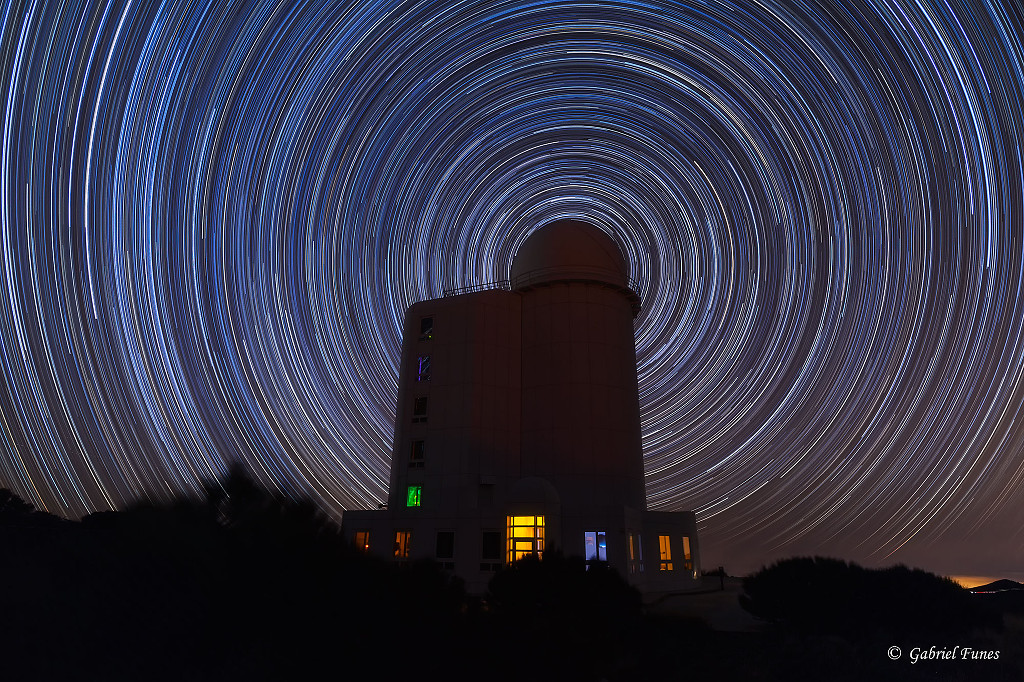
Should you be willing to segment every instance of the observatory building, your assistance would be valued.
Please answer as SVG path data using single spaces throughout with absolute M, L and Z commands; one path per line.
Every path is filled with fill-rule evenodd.
M 583 222 L 563 220 L 538 229 L 523 243 L 514 260 L 509 283 L 417 303 L 406 312 L 389 496 L 386 509 L 344 512 L 343 527 L 346 538 L 364 550 L 400 561 L 433 558 L 465 580 L 467 589 L 481 593 L 495 570 L 530 553 L 542 556 L 551 549 L 609 563 L 643 592 L 685 589 L 699 576 L 699 550 L 694 512 L 647 511 L 641 441 L 634 328 L 640 302 L 630 283 L 626 262 L 613 240 L 599 229 Z

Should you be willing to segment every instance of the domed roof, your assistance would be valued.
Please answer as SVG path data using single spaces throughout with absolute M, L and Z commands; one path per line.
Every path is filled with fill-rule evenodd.
M 611 237 L 593 225 L 576 220 L 567 219 L 554 222 L 541 228 L 529 236 L 520 248 L 513 262 L 511 273 L 511 285 L 517 289 L 542 283 L 563 280 L 586 280 L 603 282 L 618 287 L 628 288 L 629 282 L 627 264 L 621 252 Z

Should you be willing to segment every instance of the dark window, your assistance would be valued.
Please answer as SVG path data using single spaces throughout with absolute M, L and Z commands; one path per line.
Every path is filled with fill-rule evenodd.
M 501 533 L 497 531 L 483 531 L 482 536 L 482 545 L 481 558 L 484 560 L 500 560 L 501 556 Z
M 422 468 L 424 465 L 424 440 L 414 440 L 412 444 L 409 463 L 408 466 L 411 468 Z
M 432 339 L 433 325 L 433 316 L 428 317 L 424 317 L 420 319 L 420 332 L 419 341 L 427 341 Z
M 414 403 L 413 416 L 413 423 L 421 423 L 427 421 L 427 412 L 428 400 L 426 396 L 415 397 Z
M 488 509 L 494 507 L 494 494 L 495 484 L 480 484 L 478 488 L 478 506 L 484 509 Z
M 431 366 L 431 360 L 429 355 L 420 355 L 417 359 L 417 382 L 425 381 L 429 381 L 431 377 L 430 364 Z
M 454 531 L 438 531 L 436 538 L 436 558 L 441 559 L 450 559 L 454 557 L 454 549 L 455 535 Z

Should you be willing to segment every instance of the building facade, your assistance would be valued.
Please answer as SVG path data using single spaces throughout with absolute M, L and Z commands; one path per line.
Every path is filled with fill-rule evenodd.
M 388 503 L 384 510 L 344 512 L 343 527 L 346 537 L 363 549 L 401 561 L 431 557 L 463 578 L 469 590 L 481 592 L 500 565 L 556 548 L 566 554 L 607 561 L 644 592 L 685 589 L 699 576 L 699 545 L 693 512 L 650 512 L 646 508 L 633 322 L 640 303 L 630 284 L 626 264 L 615 242 L 596 227 L 575 221 L 560 221 L 537 230 L 524 243 L 515 258 L 509 285 L 416 303 L 405 316 L 399 393 Z

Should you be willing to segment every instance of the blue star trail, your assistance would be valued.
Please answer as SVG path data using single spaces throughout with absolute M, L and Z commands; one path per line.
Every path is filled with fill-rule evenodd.
M 649 504 L 655 509 L 696 509 L 707 547 L 741 547 L 753 557 L 813 550 L 873 561 L 945 555 L 975 538 L 996 543 L 1020 570 L 1024 540 L 1024 267 L 1022 15 L 1014 2 L 773 3 L 563 2 L 97 2 L 12 0 L 0 15 L 0 192 L 0 481 L 39 508 L 67 517 L 195 492 L 240 460 L 267 486 L 314 499 L 328 514 L 375 506 L 386 497 L 402 318 L 406 306 L 452 289 L 506 279 L 517 248 L 531 231 L 557 217 L 580 217 L 599 225 L 623 245 L 643 300 L 636 335 Z

